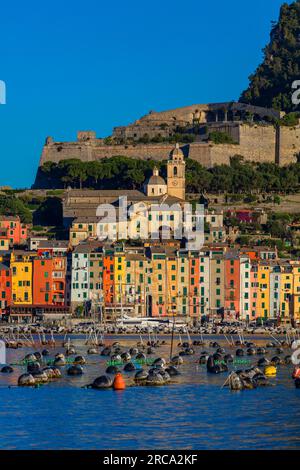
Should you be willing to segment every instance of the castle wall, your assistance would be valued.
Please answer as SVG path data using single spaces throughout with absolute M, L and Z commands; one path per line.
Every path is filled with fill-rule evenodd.
M 276 162 L 276 129 L 271 125 L 254 125 L 241 124 L 233 131 L 239 135 L 239 145 L 215 145 L 211 143 L 196 142 L 181 146 L 185 156 L 195 160 L 207 167 L 217 164 L 228 164 L 230 157 L 236 154 L 244 155 L 245 160 L 260 162 Z M 90 161 L 120 155 L 138 159 L 166 160 L 175 146 L 171 144 L 155 144 L 117 145 L 107 146 L 99 139 L 88 141 L 66 142 L 53 142 L 49 139 L 43 149 L 40 166 L 47 161 L 58 162 L 65 159 L 76 158 L 86 161 Z M 283 165 L 295 161 L 295 154 L 300 152 L 300 125 L 294 128 L 280 127 L 278 149 L 280 157 L 279 163 Z
M 159 161 L 167 159 L 170 153 L 174 148 L 174 144 L 150 144 L 144 145 L 140 144 L 134 145 L 115 145 L 111 146 L 103 145 L 97 145 L 97 142 L 76 142 L 72 143 L 50 143 L 44 146 L 40 162 L 40 167 L 47 161 L 59 162 L 61 160 L 73 158 L 78 158 L 84 161 L 90 161 L 100 159 L 107 157 L 108 158 L 119 155 L 139 159 L 151 159 Z M 188 145 L 182 146 L 182 148 L 186 157 L 188 156 Z
M 287 127 L 280 127 L 280 144 L 279 146 L 280 150 L 280 164 L 285 165 L 289 163 L 297 161 L 296 154 L 300 153 L 300 126 L 291 128 Z
M 196 161 L 202 165 L 208 168 L 212 166 L 212 164 L 211 145 L 206 143 L 194 143 L 189 145 L 189 158 L 190 158 Z
M 276 133 L 275 127 L 271 125 L 248 125 L 242 124 L 240 127 L 240 148 L 238 153 L 244 156 L 246 160 L 258 162 L 266 161 L 267 162 L 275 162 Z
M 60 143 L 51 143 L 44 145 L 40 161 L 40 166 L 42 166 L 45 162 L 50 161 L 57 163 L 62 160 L 71 159 L 71 158 L 80 159 L 84 161 L 89 161 L 94 159 L 92 150 L 90 144 L 83 142 L 84 143 L 74 142 L 64 142 Z

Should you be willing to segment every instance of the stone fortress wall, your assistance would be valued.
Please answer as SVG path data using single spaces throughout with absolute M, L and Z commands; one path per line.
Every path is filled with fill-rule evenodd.
M 77 133 L 77 141 L 71 142 L 54 142 L 51 136 L 47 138 L 41 155 L 40 166 L 47 161 L 58 162 L 65 159 L 76 158 L 86 161 L 90 161 L 120 155 L 138 159 L 167 160 L 173 147 L 174 143 L 156 143 L 142 144 L 134 140 L 145 133 L 166 132 L 171 135 L 177 125 L 192 125 L 205 126 L 206 129 L 222 131 L 229 133 L 237 144 L 214 144 L 197 137 L 195 142 L 181 145 L 185 157 L 194 159 L 207 168 L 217 164 L 228 164 L 231 156 L 238 154 L 243 155 L 245 160 L 260 162 L 274 162 L 283 165 L 296 161 L 296 154 L 300 152 L 300 124 L 293 128 L 287 127 L 281 127 L 276 130 L 275 126 L 268 122 L 269 118 L 278 118 L 283 115 L 278 111 L 246 105 L 239 103 L 222 103 L 207 105 L 196 105 L 158 113 L 152 112 L 126 127 L 115 128 L 113 134 L 116 143 L 118 138 L 130 135 L 130 142 L 120 144 L 106 145 L 103 139 L 97 139 L 94 131 L 82 131 Z M 252 117 L 252 122 L 249 122 L 249 113 Z
M 185 156 L 195 160 L 207 168 L 217 164 L 228 164 L 231 156 L 238 154 L 243 155 L 245 160 L 256 161 L 276 162 L 283 165 L 296 161 L 296 155 L 300 150 L 300 126 L 293 128 L 280 127 L 279 157 L 276 157 L 276 129 L 272 126 L 264 126 L 241 124 L 239 128 L 239 144 L 219 144 L 196 142 L 181 146 Z M 113 156 L 120 155 L 138 159 L 166 160 L 175 144 L 139 144 L 117 145 L 106 145 L 97 139 L 96 141 L 56 142 L 49 141 L 43 148 L 39 166 L 48 161 L 58 162 L 65 159 L 76 158 L 85 161 L 91 161 Z

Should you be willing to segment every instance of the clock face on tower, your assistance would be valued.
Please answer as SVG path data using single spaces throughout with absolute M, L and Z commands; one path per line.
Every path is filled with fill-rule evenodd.
M 172 180 L 172 184 L 173 186 L 177 186 L 178 185 L 178 181 L 174 180 L 173 182 Z

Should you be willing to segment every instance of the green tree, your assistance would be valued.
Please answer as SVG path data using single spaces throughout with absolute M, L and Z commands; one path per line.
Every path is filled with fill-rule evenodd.
M 13 195 L 0 195 L 0 214 L 8 216 L 19 216 L 23 223 L 32 223 L 32 214 L 30 210 L 26 206 L 22 200 L 17 197 Z
M 285 2 L 281 8 L 278 22 L 273 23 L 271 31 L 270 42 L 263 51 L 264 55 L 263 62 L 258 67 L 254 74 L 249 77 L 250 83 L 248 89 L 243 92 L 240 99 L 241 102 L 248 103 L 255 105 L 283 110 L 287 112 L 293 111 L 295 106 L 292 102 L 291 98 L 293 81 L 298 80 L 300 76 L 300 2 L 298 0 L 289 5 Z

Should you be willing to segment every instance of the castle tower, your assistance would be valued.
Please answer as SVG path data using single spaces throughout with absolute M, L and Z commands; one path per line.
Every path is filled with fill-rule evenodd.
M 182 200 L 185 200 L 185 165 L 184 156 L 182 151 L 179 147 L 179 144 L 176 144 L 176 148 L 172 150 L 167 165 L 167 189 L 168 195 L 177 197 Z

